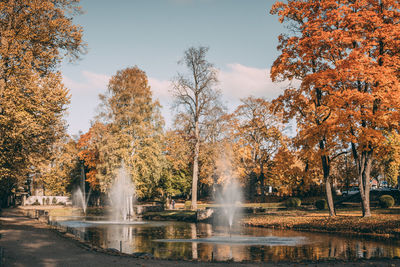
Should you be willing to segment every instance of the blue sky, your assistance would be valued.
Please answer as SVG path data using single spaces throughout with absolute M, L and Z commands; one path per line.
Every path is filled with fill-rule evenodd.
M 181 68 L 176 63 L 182 57 L 184 50 L 191 46 L 209 46 L 208 60 L 219 69 L 219 87 L 223 94 L 223 99 L 231 112 L 240 103 L 240 99 L 252 95 L 271 99 L 279 95 L 283 89 L 283 84 L 273 84 L 269 78 L 269 70 L 278 53 L 276 49 L 278 35 L 286 29 L 278 22 L 278 17 L 268 14 L 274 0 L 113 0 L 80 0 L 85 13 L 75 18 L 75 22 L 84 28 L 84 38 L 88 45 L 88 53 L 75 63 L 64 63 L 61 67 L 66 87 L 70 90 L 72 98 L 67 117 L 68 129 L 69 134 L 77 134 L 80 130 L 86 132 L 90 126 L 90 121 L 95 117 L 99 93 L 104 93 L 109 79 L 117 70 L 136 65 L 147 73 L 153 92 L 153 97 L 161 102 L 167 126 L 171 125 L 173 114 L 170 108 L 171 98 L 169 90 L 169 82 Z

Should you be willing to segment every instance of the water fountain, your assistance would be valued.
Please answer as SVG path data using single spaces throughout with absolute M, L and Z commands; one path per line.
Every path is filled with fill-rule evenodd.
M 238 182 L 236 173 L 233 171 L 232 164 L 232 151 L 225 151 L 222 156 L 217 162 L 217 173 L 220 177 L 218 182 L 223 186 L 216 192 L 215 199 L 219 207 L 221 207 L 223 216 L 222 218 L 218 218 L 220 223 L 222 223 L 229 226 L 229 234 L 231 237 L 233 222 L 235 221 L 239 221 L 240 217 L 239 211 L 241 207 L 242 197 L 242 191 Z
M 135 188 L 128 173 L 123 163 L 122 166 L 119 170 L 118 174 L 112 185 L 109 196 L 110 196 L 110 219 L 116 221 L 128 221 L 134 219 L 134 212 L 133 208 L 135 192 Z
M 217 197 L 217 202 L 221 207 L 223 211 L 224 217 L 229 228 L 229 232 L 230 236 L 231 236 L 234 219 L 239 219 L 239 211 L 241 203 L 241 191 L 240 187 L 234 178 L 230 178 L 225 184 L 221 192 Z
M 86 215 L 87 205 L 88 207 L 88 202 L 90 197 L 91 189 L 90 189 L 88 194 L 87 197 L 83 190 L 80 190 L 82 189 L 78 187 L 72 194 L 72 200 L 74 204 L 75 205 L 81 208 L 82 208 L 84 215 Z

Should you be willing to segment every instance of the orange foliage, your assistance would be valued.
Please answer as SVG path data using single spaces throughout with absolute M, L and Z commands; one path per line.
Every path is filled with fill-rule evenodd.
M 81 135 L 77 145 L 79 150 L 78 154 L 79 158 L 83 161 L 87 171 L 86 176 L 86 180 L 90 185 L 92 189 L 97 189 L 99 185 L 99 182 L 96 176 L 97 172 L 96 168 L 99 161 L 98 139 L 101 132 L 106 130 L 106 126 L 102 123 L 96 122 L 89 130 L 86 134 Z
M 290 0 L 285 3 L 279 2 L 274 5 L 271 12 L 279 15 L 281 23 L 289 20 L 293 35 L 280 35 L 278 49 L 282 52 L 271 69 L 272 80 L 301 80 L 299 88 L 287 89 L 279 101 L 279 105 L 286 110 L 287 119 L 296 117 L 303 146 L 318 150 L 321 157 L 325 179 L 329 179 L 330 163 L 339 149 L 347 149 L 350 144 L 359 172 L 359 185 L 366 184 L 365 188 L 360 188 L 363 204 L 363 209 L 369 217 L 368 195 L 369 189 L 369 180 L 372 160 L 376 152 L 385 142 L 384 130 L 399 129 L 400 107 L 400 39 L 397 34 L 400 30 L 400 5 L 399 1 L 339 0 L 309 1 Z

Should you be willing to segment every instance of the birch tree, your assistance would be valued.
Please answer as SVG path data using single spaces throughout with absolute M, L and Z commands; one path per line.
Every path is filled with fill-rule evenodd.
M 217 72 L 213 65 L 207 61 L 206 56 L 209 49 L 201 46 L 199 47 L 191 47 L 184 52 L 184 57 L 179 63 L 187 68 L 188 73 L 178 73 L 177 77 L 173 80 L 173 87 L 172 92 L 175 99 L 175 105 L 179 113 L 186 114 L 189 121 L 193 137 L 194 146 L 193 161 L 192 186 L 192 209 L 197 209 L 198 178 L 199 176 L 199 160 L 202 124 L 206 122 L 207 116 L 216 108 L 221 105 L 219 100 L 220 96 L 220 92 L 215 87 L 217 84 Z

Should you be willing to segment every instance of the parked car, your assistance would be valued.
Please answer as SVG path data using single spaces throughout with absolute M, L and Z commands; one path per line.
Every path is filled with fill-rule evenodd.
M 351 195 L 359 193 L 359 187 L 353 187 L 347 190 L 344 190 L 342 193 L 342 195 Z
M 379 191 L 384 191 L 388 192 L 393 191 L 398 191 L 400 190 L 396 188 L 386 187 L 381 187 L 379 188 L 372 189 L 370 190 Z

